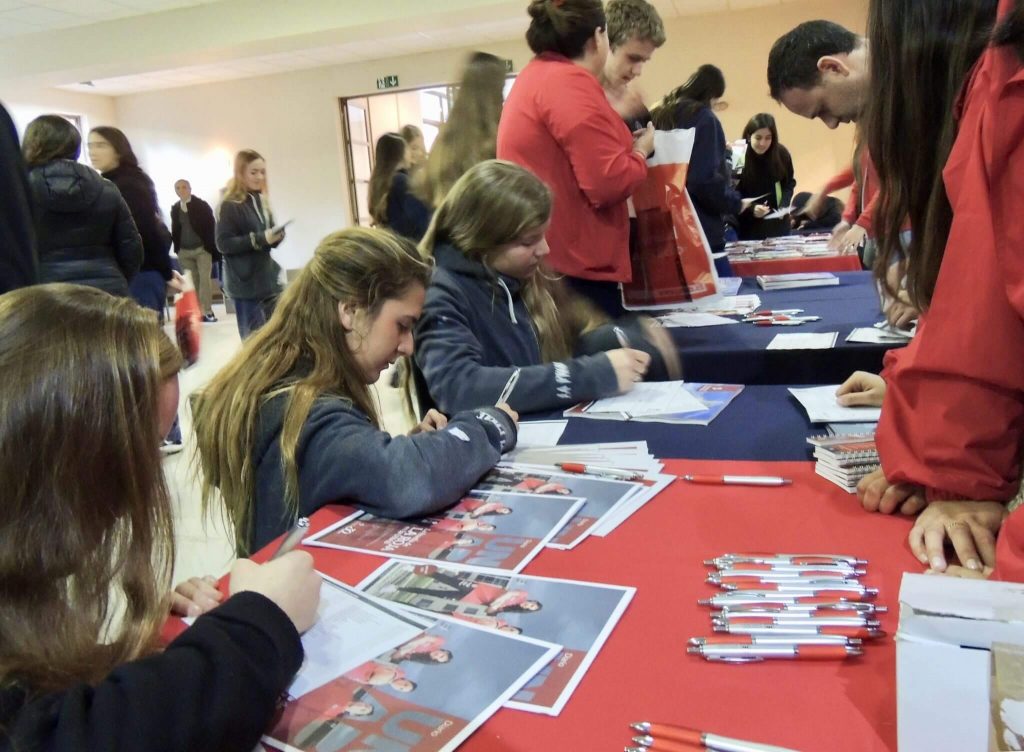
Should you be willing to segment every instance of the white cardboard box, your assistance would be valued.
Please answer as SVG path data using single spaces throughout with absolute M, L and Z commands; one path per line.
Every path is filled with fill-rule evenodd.
M 1024 645 L 1024 585 L 928 575 L 905 574 L 900 588 L 900 620 L 897 634 L 898 744 L 900 752 L 963 752 L 989 750 L 990 732 L 991 645 L 995 642 Z

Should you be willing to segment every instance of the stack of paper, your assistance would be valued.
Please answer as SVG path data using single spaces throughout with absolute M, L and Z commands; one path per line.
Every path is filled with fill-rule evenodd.
M 838 331 L 828 333 L 793 333 L 777 334 L 767 345 L 766 350 L 813 349 L 831 349 L 836 343 L 838 336 Z
M 916 324 L 914 329 L 904 330 L 892 327 L 883 321 L 875 324 L 871 327 L 861 327 L 853 329 L 846 341 L 851 342 L 884 344 L 905 344 L 916 334 Z
M 702 312 L 676 312 L 662 316 L 658 319 L 664 327 L 681 327 L 692 328 L 723 325 L 738 324 L 739 321 L 715 314 Z
M 663 315 L 659 319 L 664 325 L 669 326 L 674 314 L 682 312 L 689 313 L 697 312 L 722 316 L 745 315 L 761 307 L 761 299 L 756 293 L 747 295 L 725 295 L 707 300 L 672 306 L 673 310 Z
M 874 433 L 836 437 L 826 435 L 809 437 L 807 442 L 815 446 L 814 453 L 816 460 L 815 472 L 850 493 L 855 491 L 858 483 L 863 477 L 875 471 L 880 465 L 874 438 Z
M 826 272 L 819 273 L 805 273 L 770 275 L 758 275 L 756 279 L 760 287 L 765 290 L 771 290 L 839 285 L 839 279 L 833 274 Z
M 518 424 L 517 448 L 522 449 L 536 447 L 548 447 L 557 445 L 567 425 L 567 420 L 552 420 L 548 421 L 523 421 Z
M 658 473 L 665 467 L 649 451 L 646 440 L 636 442 L 622 442 L 579 444 L 570 444 L 547 448 L 518 447 L 504 457 L 504 461 L 522 464 L 555 466 L 564 463 L 579 463 L 605 467 L 612 467 L 649 473 Z
M 806 411 L 811 423 L 860 423 L 879 420 L 882 408 L 866 407 L 847 407 L 837 404 L 835 395 L 838 385 L 827 385 L 816 387 L 796 389 L 792 388 L 788 390 L 800 403 Z
M 616 420 L 630 420 L 691 425 L 708 425 L 744 388 L 739 385 L 687 383 L 676 381 L 672 382 L 648 382 L 637 384 L 632 391 L 622 395 L 577 405 L 563 412 L 566 417 L 583 417 Z

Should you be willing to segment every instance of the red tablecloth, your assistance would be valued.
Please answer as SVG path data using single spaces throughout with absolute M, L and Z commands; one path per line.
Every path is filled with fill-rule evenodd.
M 735 275 L 742 277 L 751 277 L 761 275 L 818 272 L 859 271 L 863 269 L 857 254 L 845 254 L 843 255 L 765 260 L 756 260 L 745 261 L 730 259 L 730 264 Z
M 865 513 L 855 498 L 815 475 L 811 462 L 734 462 L 674 460 L 666 463 L 668 473 L 769 474 L 794 478 L 793 486 L 780 488 L 694 486 L 678 480 L 605 539 L 591 537 L 573 551 L 546 550 L 529 565 L 524 573 L 637 586 L 636 596 L 561 715 L 557 719 L 503 708 L 461 747 L 471 752 L 597 751 L 621 749 L 630 740 L 629 722 L 646 720 L 695 726 L 715 733 L 812 752 L 873 752 L 896 749 L 895 648 L 890 636 L 870 644 L 863 657 L 840 663 L 778 662 L 749 665 L 712 664 L 686 653 L 688 637 L 710 634 L 708 609 L 695 603 L 716 591 L 704 582 L 703 560 L 727 552 L 845 553 L 869 559 L 867 584 L 881 589 L 879 601 L 892 609 L 882 616 L 883 628 L 891 635 L 897 626 L 898 591 L 902 570 L 920 571 L 906 545 L 910 520 Z M 319 569 L 352 585 L 385 561 L 379 557 L 311 548 Z M 313 532 L 338 519 L 329 507 L 312 517 Z

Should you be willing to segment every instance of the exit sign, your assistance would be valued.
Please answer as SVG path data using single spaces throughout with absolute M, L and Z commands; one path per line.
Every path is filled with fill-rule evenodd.
M 395 88 L 399 86 L 399 79 L 397 75 L 389 75 L 377 78 L 377 89 L 380 90 Z
M 505 69 L 507 73 L 512 73 L 514 70 L 513 60 L 509 59 L 504 59 Z

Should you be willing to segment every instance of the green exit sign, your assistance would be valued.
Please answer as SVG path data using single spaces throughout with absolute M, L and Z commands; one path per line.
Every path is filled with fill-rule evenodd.
M 377 89 L 380 90 L 395 88 L 399 87 L 399 77 L 396 75 L 389 75 L 377 78 Z
M 504 59 L 505 69 L 507 73 L 512 73 L 514 70 L 513 60 L 509 59 Z

